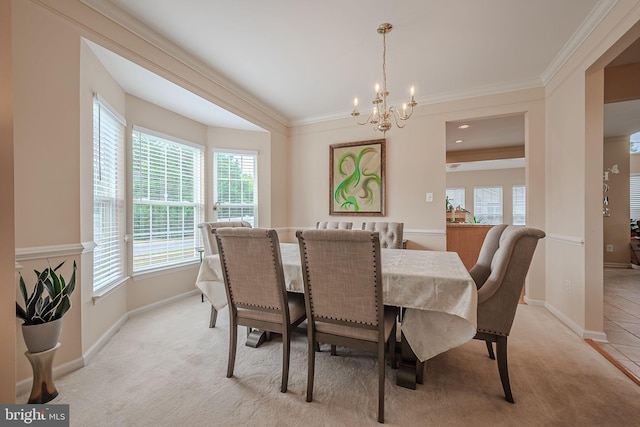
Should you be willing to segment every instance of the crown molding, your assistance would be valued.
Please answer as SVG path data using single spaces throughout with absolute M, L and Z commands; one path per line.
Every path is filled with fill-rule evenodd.
M 214 71 L 210 66 L 184 50 L 110 2 L 99 0 L 77 0 L 82 6 L 88 8 L 164 53 L 173 59 L 202 76 L 226 93 L 252 107 L 276 123 L 271 125 L 241 108 L 216 94 L 199 86 L 196 87 L 214 97 L 213 103 L 261 127 L 274 128 L 281 131 L 289 125 L 288 119 L 273 108 L 247 92 L 220 74 Z M 70 21 L 84 30 L 139 57 L 140 54 L 129 49 L 121 43 L 110 38 L 96 29 L 86 26 L 76 14 L 83 12 L 78 10 L 70 10 L 74 14 L 69 13 L 69 4 L 65 2 L 58 2 L 54 0 L 32 0 L 32 1 Z M 180 82 L 186 84 L 185 89 L 191 90 L 188 81 L 154 62 L 150 62 L 177 79 L 173 83 Z
M 543 73 L 541 77 L 544 86 L 556 75 L 556 74 L 574 53 L 595 28 L 618 2 L 618 0 L 601 0 L 591 12 L 581 25 L 558 53 L 554 59 Z

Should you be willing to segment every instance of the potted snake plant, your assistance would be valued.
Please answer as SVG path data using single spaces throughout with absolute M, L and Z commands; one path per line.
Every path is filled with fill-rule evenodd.
M 58 271 L 64 263 L 64 261 L 54 268 L 48 267 L 41 272 L 34 269 L 37 279 L 32 292 L 28 294 L 26 284 L 20 273 L 19 285 L 24 304 L 24 309 L 16 300 L 16 317 L 23 320 L 22 329 L 24 341 L 29 352 L 36 353 L 48 350 L 56 346 L 58 341 L 62 325 L 62 317 L 71 307 L 71 295 L 75 288 L 76 263 L 74 261 L 72 274 L 68 282 L 64 278 Z

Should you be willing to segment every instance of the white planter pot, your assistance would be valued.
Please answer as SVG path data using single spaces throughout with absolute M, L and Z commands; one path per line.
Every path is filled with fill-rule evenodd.
M 36 325 L 22 325 L 23 337 L 28 350 L 31 353 L 37 353 L 52 349 L 58 342 L 62 326 L 62 318 L 54 321 Z

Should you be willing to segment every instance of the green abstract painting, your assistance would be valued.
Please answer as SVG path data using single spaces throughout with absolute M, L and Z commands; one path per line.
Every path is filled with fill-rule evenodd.
M 337 144 L 330 145 L 330 215 L 384 216 L 384 176 L 385 154 L 385 139 Z

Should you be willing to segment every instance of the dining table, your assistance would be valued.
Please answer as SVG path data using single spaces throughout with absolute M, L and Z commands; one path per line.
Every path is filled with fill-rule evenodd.
M 477 291 L 475 283 L 456 252 L 422 250 L 392 249 L 382 248 L 381 252 L 383 299 L 385 305 L 400 307 L 402 313 L 400 326 L 401 360 L 397 376 L 397 385 L 413 389 L 422 381 L 423 362 L 437 355 L 470 341 L 476 335 L 477 319 Z M 299 243 L 280 243 L 280 249 L 286 287 L 289 292 L 304 292 Z M 215 255 L 204 256 L 196 282 L 218 283 L 217 290 L 209 298 L 214 308 L 218 310 L 227 305 L 219 256 Z

